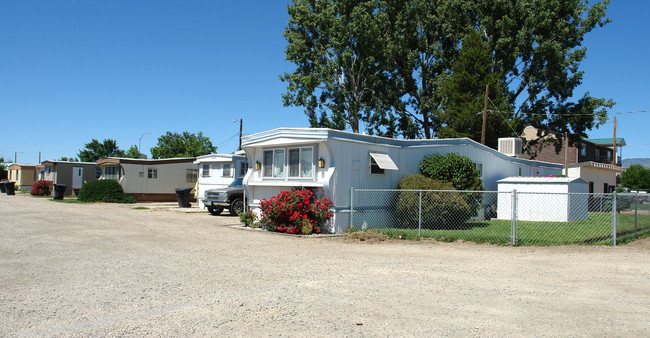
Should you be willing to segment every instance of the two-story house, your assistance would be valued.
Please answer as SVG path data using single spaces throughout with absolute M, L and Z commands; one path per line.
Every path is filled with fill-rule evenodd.
M 589 183 L 589 193 L 609 193 L 613 191 L 616 186 L 616 177 L 626 170 L 620 166 L 622 147 L 626 145 L 624 138 L 616 138 L 616 160 L 615 162 L 613 149 L 614 143 L 612 138 L 586 139 L 575 145 L 561 148 L 560 152 L 556 153 L 554 143 L 549 141 L 555 136 L 552 134 L 542 132 L 542 137 L 550 142 L 540 142 L 536 149 L 532 149 L 537 153 L 534 159 L 547 162 L 563 164 L 567 161 L 568 167 L 568 172 L 564 172 L 570 177 L 580 177 Z M 538 137 L 538 129 L 530 126 L 525 128 L 524 132 L 522 136 L 527 140 L 531 140 Z M 534 157 L 524 151 L 523 158 L 533 159 Z

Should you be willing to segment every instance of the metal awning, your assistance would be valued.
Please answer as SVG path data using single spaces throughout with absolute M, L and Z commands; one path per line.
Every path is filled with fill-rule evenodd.
M 398 168 L 389 155 L 380 153 L 370 153 L 370 155 L 381 169 L 390 170 L 398 170 Z

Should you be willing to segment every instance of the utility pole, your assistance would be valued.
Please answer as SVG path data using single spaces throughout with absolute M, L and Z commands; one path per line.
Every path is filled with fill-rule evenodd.
M 614 117 L 614 121 L 613 138 L 613 164 L 616 165 L 617 165 L 616 148 L 616 117 Z
M 243 133 L 242 135 L 243 125 L 243 119 L 240 119 L 239 139 L 239 146 L 238 150 L 242 151 L 242 139 Z
M 488 104 L 489 84 L 487 84 L 486 87 L 484 105 L 482 127 L 481 144 L 485 145 L 486 143 L 487 113 Z

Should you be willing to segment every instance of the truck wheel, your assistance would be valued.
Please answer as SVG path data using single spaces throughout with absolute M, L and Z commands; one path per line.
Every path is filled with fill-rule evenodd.
M 207 208 L 211 215 L 216 216 L 220 215 L 222 213 L 223 209 L 223 207 L 215 207 L 209 206 L 211 207 L 207 207 Z
M 240 198 L 236 198 L 238 199 L 233 200 L 230 205 L 229 211 L 231 215 L 235 216 L 244 211 L 244 204 L 242 199 Z

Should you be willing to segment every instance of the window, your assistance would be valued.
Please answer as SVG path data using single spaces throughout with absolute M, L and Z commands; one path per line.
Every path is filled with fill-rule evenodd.
M 96 179 L 99 179 L 101 176 L 102 172 L 101 168 L 97 167 L 95 169 L 95 175 Z
M 47 173 L 45 174 L 50 174 L 51 170 L 51 168 L 47 167 L 49 168 L 46 168 L 45 172 Z
M 244 176 L 246 174 L 248 167 L 248 163 L 244 162 L 242 162 L 240 168 L 240 176 Z
M 152 179 L 156 179 L 157 177 L 157 169 L 148 169 L 148 175 L 147 177 Z
M 232 177 L 231 166 L 231 164 L 223 164 L 223 177 Z
M 264 151 L 263 176 L 268 177 L 280 178 L 284 177 L 285 151 L 284 149 L 276 149 L 272 150 Z
M 611 162 L 612 156 L 612 152 L 608 150 L 607 153 L 607 161 L 610 162 Z
M 107 166 L 105 167 L 104 168 L 104 179 L 118 179 L 119 177 L 119 167 L 117 166 Z
M 600 161 L 600 149 L 595 149 L 595 153 L 596 161 Z
M 303 148 L 297 148 L 289 149 L 289 177 L 309 178 L 313 177 L 313 147 L 305 147 Z
M 197 181 L 198 179 L 198 169 L 186 169 L 186 182 L 191 183 L 193 183 Z
M 518 169 L 518 176 L 522 176 L 522 171 L 523 171 L 521 167 L 519 168 Z
M 586 156 L 586 144 L 582 143 L 580 145 L 580 156 Z
M 210 177 L 210 164 L 203 164 L 202 167 L 202 177 Z
M 398 168 L 392 160 L 389 155 L 380 153 L 369 153 L 370 157 L 370 170 L 371 174 L 384 174 L 384 170 L 398 170 Z
M 482 163 L 474 163 L 475 168 L 478 172 L 481 177 L 482 175 Z

